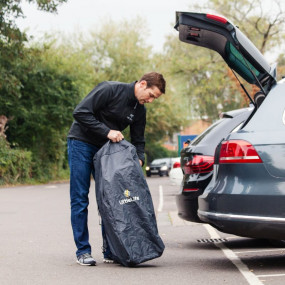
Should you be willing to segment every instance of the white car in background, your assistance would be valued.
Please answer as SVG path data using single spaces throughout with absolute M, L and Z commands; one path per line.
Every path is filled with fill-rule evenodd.
M 180 166 L 180 157 L 176 157 L 178 158 L 173 159 L 173 163 L 170 171 L 169 172 L 169 176 L 171 184 L 172 185 L 181 185 L 183 178 L 183 174 L 182 170 Z
M 146 173 L 147 177 L 151 177 L 153 175 L 165 176 L 169 176 L 169 173 L 173 167 L 174 163 L 176 162 L 180 162 L 180 157 L 169 157 L 165 158 L 161 158 L 155 159 L 149 164 L 151 165 L 146 166 Z

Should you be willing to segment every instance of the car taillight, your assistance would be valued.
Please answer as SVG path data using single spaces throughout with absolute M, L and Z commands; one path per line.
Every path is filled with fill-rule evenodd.
M 173 164 L 173 168 L 180 168 L 180 162 L 176 162 Z
M 222 23 L 225 24 L 228 22 L 227 19 L 222 17 L 210 14 L 208 14 L 205 16 L 209 19 L 211 19 Z
M 219 163 L 262 163 L 262 161 L 255 149 L 249 142 L 242 140 L 229 140 L 231 141 L 226 141 L 222 143 L 220 151 Z
M 199 190 L 199 188 L 185 188 L 184 187 L 183 192 L 194 192 Z
M 184 172 L 187 174 L 208 173 L 211 172 L 213 170 L 214 158 L 213 156 L 197 155 L 195 155 L 192 160 L 187 162 L 184 166 Z

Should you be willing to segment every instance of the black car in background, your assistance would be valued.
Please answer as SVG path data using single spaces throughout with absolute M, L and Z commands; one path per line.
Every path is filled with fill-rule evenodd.
M 147 177 L 149 177 L 153 175 L 165 176 L 169 176 L 169 172 L 173 166 L 174 163 L 180 160 L 180 158 L 179 157 L 175 158 L 170 157 L 168 158 L 161 158 L 155 159 L 151 162 L 149 166 L 146 166 L 146 171 Z
M 201 134 L 194 139 L 188 146 L 181 150 L 181 166 L 183 173 L 183 180 L 178 195 L 176 195 L 176 202 L 179 217 L 185 220 L 195 222 L 201 222 L 197 214 L 198 206 L 198 197 L 202 194 L 212 178 L 213 173 L 214 155 L 216 147 L 220 142 L 224 138 L 231 132 L 233 132 L 240 128 L 243 123 L 248 119 L 254 107 L 250 107 L 223 113 L 221 114 L 220 119 L 209 127 Z

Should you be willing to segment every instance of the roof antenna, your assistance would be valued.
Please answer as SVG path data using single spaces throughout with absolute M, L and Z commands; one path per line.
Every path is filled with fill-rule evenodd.
M 255 102 L 253 100 L 242 83 L 241 82 L 236 74 L 233 69 L 231 69 L 234 75 L 238 81 L 243 90 L 246 94 L 249 99 L 254 106 L 256 106 Z

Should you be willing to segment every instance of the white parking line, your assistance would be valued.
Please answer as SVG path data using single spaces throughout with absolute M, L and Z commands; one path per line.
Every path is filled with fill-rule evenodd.
M 281 277 L 285 276 L 285 274 L 270 274 L 272 275 L 269 274 L 267 275 L 255 275 L 258 277 L 264 277 L 262 278 L 267 277 Z
M 200 223 L 190 222 L 183 219 L 178 216 L 178 211 L 169 211 L 168 213 L 172 226 L 176 227 L 177 226 L 194 226 L 201 225 Z
M 158 210 L 156 211 L 161 212 L 163 208 L 163 189 L 162 185 L 159 185 L 159 201 Z
M 252 253 L 265 252 L 269 252 L 273 251 L 271 252 L 278 251 L 283 251 L 284 253 L 285 249 L 283 248 L 279 248 L 277 249 L 269 249 L 259 250 L 243 251 L 233 251 L 237 254 L 248 253 Z
M 215 243 L 216 246 L 220 248 L 225 255 L 238 269 L 245 278 L 250 285 L 263 285 L 263 283 L 258 279 L 256 275 L 249 271 L 248 267 L 244 264 L 234 252 L 228 248 L 222 243 Z M 220 237 L 217 232 L 214 228 L 207 224 L 203 226 L 207 229 L 209 233 L 211 238 L 219 239 Z

